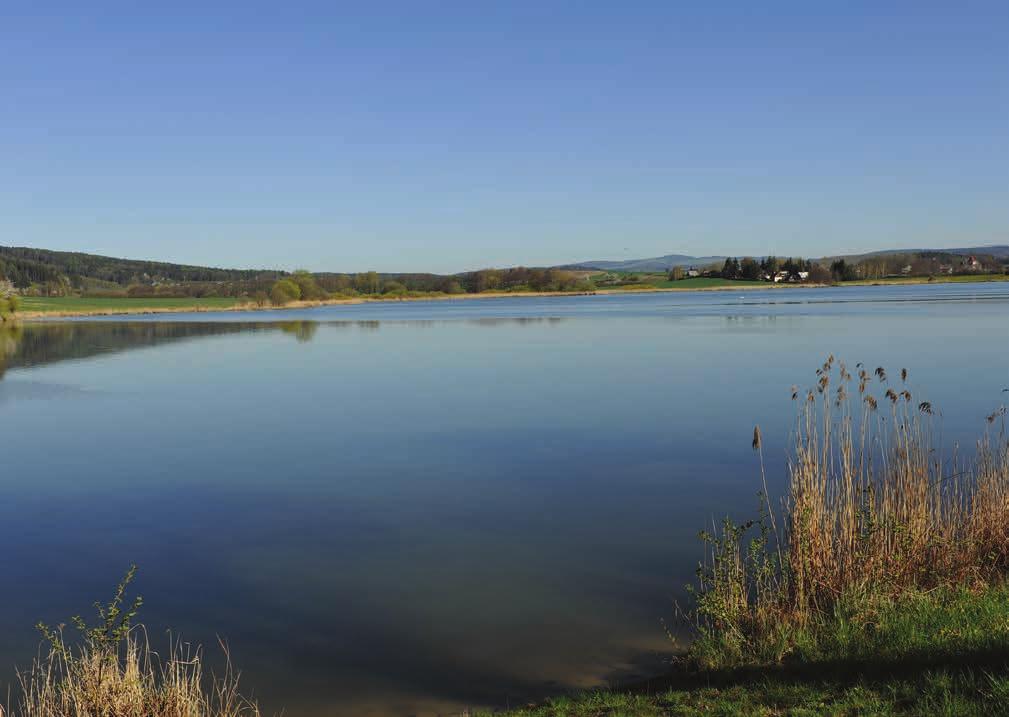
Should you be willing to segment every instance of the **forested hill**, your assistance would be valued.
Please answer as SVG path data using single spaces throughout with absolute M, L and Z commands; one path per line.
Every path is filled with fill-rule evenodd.
M 25 296 L 152 297 L 173 298 L 238 297 L 263 302 L 283 303 L 298 299 L 312 300 L 359 295 L 422 293 L 474 293 L 486 291 L 583 291 L 592 289 L 583 272 L 572 272 L 555 269 L 515 267 L 501 270 L 489 269 L 449 275 L 363 272 L 348 274 L 324 272 L 317 273 L 270 270 L 227 269 L 115 258 L 91 254 L 31 248 L 0 246 L 0 296 L 12 289 Z
M 123 259 L 76 252 L 65 252 L 33 248 L 0 246 L 0 279 L 6 278 L 20 288 L 39 283 L 68 281 L 76 286 L 85 279 L 123 286 L 135 283 L 200 282 L 244 281 L 282 276 L 284 272 L 272 270 L 239 270 L 192 266 L 163 262 Z

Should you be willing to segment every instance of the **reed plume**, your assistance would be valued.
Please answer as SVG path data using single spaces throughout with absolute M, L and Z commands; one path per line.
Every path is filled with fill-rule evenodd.
M 830 610 L 851 594 L 895 598 L 905 593 L 936 588 L 989 585 L 1009 577 L 1009 442 L 1005 433 L 1005 407 L 988 417 L 988 429 L 976 444 L 973 457 L 963 462 L 955 452 L 945 460 L 935 424 L 941 416 L 929 401 L 914 402 L 910 388 L 888 388 L 886 369 L 878 366 L 873 377 L 859 369 L 857 398 L 853 401 L 846 386 L 854 380 L 842 363 L 837 371 L 832 356 L 817 370 L 816 386 L 798 406 L 788 472 L 788 491 L 779 510 L 781 533 L 764 525 L 772 505 L 764 487 L 762 518 L 739 526 L 726 520 L 720 531 L 701 534 L 710 546 L 706 561 L 700 568 L 697 615 L 702 632 L 738 642 L 737 652 L 781 634 L 784 625 L 800 625 Z M 901 382 L 907 386 L 908 369 L 900 370 Z M 758 431 L 754 431 L 754 449 L 763 441 Z M 827 393 L 832 380 L 838 383 L 838 390 Z M 881 408 L 877 390 L 887 399 Z

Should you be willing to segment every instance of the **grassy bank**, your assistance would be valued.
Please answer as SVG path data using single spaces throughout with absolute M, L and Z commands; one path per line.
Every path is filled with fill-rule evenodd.
M 126 297 L 108 298 L 71 297 L 21 297 L 19 311 L 22 315 L 75 313 L 92 314 L 123 312 L 220 310 L 233 308 L 245 302 L 240 299 L 229 297 L 187 298 L 130 298 Z
M 662 276 L 644 277 L 640 282 L 609 287 L 600 287 L 600 291 L 626 291 L 662 289 L 685 290 L 727 289 L 738 288 L 779 288 L 786 285 L 757 281 L 734 280 L 715 277 L 695 277 L 672 281 Z
M 133 298 L 127 297 L 105 298 L 81 297 L 21 297 L 18 314 L 21 319 L 162 313 L 218 311 L 248 311 L 284 308 L 307 308 L 315 306 L 377 302 L 449 300 L 520 297 L 548 297 L 649 292 L 760 290 L 803 288 L 824 288 L 822 284 L 774 284 L 766 282 L 697 277 L 675 281 L 659 279 L 632 284 L 602 287 L 592 291 L 538 292 L 526 291 L 449 294 L 438 292 L 417 292 L 339 297 L 314 301 L 293 301 L 282 306 L 258 305 L 250 300 L 232 297 L 186 298 Z M 927 278 L 896 278 L 845 282 L 839 286 L 863 286 L 943 283 L 972 283 L 998 281 L 1009 281 L 1009 274 L 934 277 L 931 281 Z
M 423 301 L 524 297 L 576 296 L 594 292 L 493 292 L 488 291 L 477 294 L 448 294 L 440 292 L 409 292 L 394 294 L 363 295 L 350 297 L 337 297 L 315 300 L 294 300 L 281 305 L 264 304 L 259 305 L 248 299 L 229 297 L 185 298 L 133 298 L 129 297 L 101 298 L 77 297 L 21 297 L 17 316 L 22 319 L 140 314 L 221 311 L 251 311 L 308 308 L 330 305 L 340 305 L 376 302 Z
M 687 617 L 694 639 L 670 673 L 634 690 L 588 694 L 518 711 L 515 715 L 870 714 L 970 715 L 1009 714 L 1009 445 L 1004 406 L 987 417 L 989 429 L 978 441 L 973 457 L 943 454 L 938 408 L 913 390 L 907 370 L 891 375 L 881 367 L 872 371 L 859 365 L 851 371 L 831 357 L 817 371 L 812 389 L 791 391 L 798 406 L 787 493 L 781 502 L 762 497 L 759 517 L 739 525 L 725 519 L 720 529 L 700 534 L 708 547 Z M 758 427 L 752 441 L 763 471 L 762 438 Z
M 976 590 L 964 588 L 909 593 L 898 598 L 853 600 L 822 616 L 804 628 L 801 645 L 784 659 L 729 668 L 696 671 L 686 663 L 671 674 L 622 690 L 587 693 L 509 712 L 512 717 L 585 717 L 635 715 L 975 715 L 1009 714 L 1009 588 L 999 585 Z
M 875 279 L 864 279 L 842 282 L 841 286 L 862 286 L 923 284 L 936 283 L 976 283 L 1009 281 L 1009 274 L 1001 273 L 997 274 L 938 275 L 931 277 L 890 277 Z

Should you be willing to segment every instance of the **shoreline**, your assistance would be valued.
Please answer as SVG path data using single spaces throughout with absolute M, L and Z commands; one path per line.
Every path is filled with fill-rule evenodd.
M 477 299 L 520 298 L 548 298 L 590 296 L 615 296 L 631 294 L 716 292 L 735 291 L 763 291 L 880 286 L 896 286 L 963 283 L 997 283 L 1004 280 L 992 278 L 981 281 L 932 280 L 912 278 L 903 280 L 865 280 L 835 284 L 775 284 L 764 282 L 755 282 L 742 285 L 725 285 L 701 287 L 649 287 L 618 289 L 603 288 L 589 291 L 553 292 L 486 292 L 474 294 L 448 294 L 425 296 L 406 296 L 391 298 L 348 297 L 308 301 L 295 301 L 282 306 L 259 306 L 251 302 L 239 303 L 229 306 L 184 305 L 159 307 L 145 306 L 137 307 L 121 306 L 98 309 L 59 309 L 51 311 L 19 311 L 16 316 L 15 321 L 41 321 L 52 319 L 165 314 L 280 311 L 328 306 L 427 301 L 451 301 Z
M 431 301 L 452 301 L 476 299 L 523 298 L 552 298 L 585 296 L 660 293 L 683 293 L 721 291 L 739 291 L 739 286 L 713 286 L 680 288 L 670 287 L 655 287 L 635 289 L 599 289 L 592 291 L 550 292 L 486 292 L 474 294 L 449 294 L 425 296 L 407 296 L 391 298 L 348 297 L 310 301 L 294 301 L 282 306 L 259 306 L 253 303 L 237 303 L 231 306 L 203 306 L 121 307 L 97 309 L 38 311 L 19 311 L 16 316 L 17 321 L 35 321 L 48 319 L 189 313 L 252 312 L 279 311 L 341 305 L 351 305 Z M 762 283 L 744 288 L 761 290 L 807 288 L 823 288 L 829 286 L 824 284 L 803 284 L 775 285 Z

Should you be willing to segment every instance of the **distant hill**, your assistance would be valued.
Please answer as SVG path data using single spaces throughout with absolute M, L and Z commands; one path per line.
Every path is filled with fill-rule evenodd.
M 230 269 L 117 258 L 77 252 L 67 252 L 25 247 L 0 246 L 0 282 L 11 284 L 24 293 L 59 296 L 75 293 L 97 296 L 102 292 L 118 295 L 141 296 L 251 296 L 261 291 L 267 293 L 278 278 L 289 276 L 288 272 L 272 269 Z M 617 271 L 635 273 L 664 273 L 677 266 L 692 267 L 721 266 L 727 258 L 723 255 L 695 256 L 679 254 L 641 259 L 585 261 L 547 269 L 519 267 L 444 275 L 424 273 L 383 273 L 345 274 L 326 272 L 313 274 L 320 288 L 328 292 L 371 292 L 373 286 L 398 285 L 399 290 L 458 292 L 521 287 L 555 291 L 562 285 L 572 288 L 585 281 L 585 275 L 570 272 Z M 824 266 L 842 257 L 849 263 L 872 263 L 871 271 L 888 275 L 902 270 L 906 263 L 923 272 L 937 271 L 939 264 L 963 264 L 959 257 L 974 255 L 983 267 L 1000 270 L 1009 260 L 1009 244 L 943 249 L 896 249 L 812 259 Z
M 640 272 L 665 272 L 676 266 L 702 266 L 724 262 L 727 256 L 706 256 L 700 257 L 678 254 L 671 254 L 658 257 L 617 261 L 613 260 L 603 260 L 589 261 L 565 265 L 557 268 L 572 270 L 594 270 Z
M 1009 245 L 992 245 L 988 246 L 980 246 L 956 248 L 928 249 L 900 249 L 880 250 L 859 254 L 842 254 L 825 257 L 831 259 L 842 258 L 856 260 L 871 257 L 905 254 L 946 254 L 960 256 L 988 256 L 998 259 L 1009 259 Z
M 33 248 L 0 246 L 0 278 L 5 278 L 22 287 L 34 283 L 65 279 L 75 283 L 84 279 L 116 285 L 125 285 L 130 283 L 246 281 L 281 276 L 284 272 L 269 270 L 243 270 L 202 267 L 153 261 L 123 259 L 76 252 L 67 252 Z
M 631 272 L 665 272 L 676 266 L 703 266 L 723 263 L 727 257 L 723 255 L 709 256 L 694 256 L 678 254 L 670 254 L 658 257 L 624 260 L 595 260 L 563 265 L 557 268 L 572 270 L 624 271 Z M 841 254 L 821 258 L 826 259 L 842 258 L 853 260 L 877 256 L 904 254 L 949 254 L 961 256 L 978 255 L 990 256 L 999 259 L 1009 259 L 1009 245 L 984 246 L 940 249 L 898 249 L 882 250 L 861 254 Z

